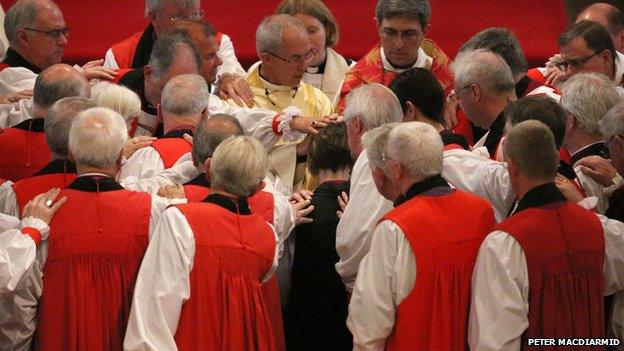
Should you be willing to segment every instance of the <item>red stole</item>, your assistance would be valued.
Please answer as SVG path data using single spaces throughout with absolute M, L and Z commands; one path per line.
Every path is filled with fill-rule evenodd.
M 158 152 L 161 158 L 166 169 L 170 168 L 185 154 L 192 151 L 192 146 L 185 140 L 181 138 L 163 138 L 154 141 L 151 146 Z
M 122 349 L 137 274 L 147 245 L 151 210 L 151 199 L 148 194 L 123 190 L 97 191 L 83 191 L 65 188 L 58 197 L 67 196 L 68 200 L 55 215 L 50 225 L 51 229 L 48 245 L 49 255 L 43 269 L 43 283 L 45 287 L 39 304 L 37 325 L 36 350 L 52 350 L 67 351 L 76 350 L 105 351 Z M 81 176 L 70 187 L 82 180 Z
M 16 196 L 19 209 L 20 216 L 24 215 L 22 212 L 25 205 L 36 196 L 53 188 L 64 188 L 76 178 L 76 174 L 72 173 L 68 173 L 58 173 L 38 175 L 28 178 L 23 179 L 12 185 L 14 191 Z
M 386 350 L 467 350 L 467 326 L 469 309 L 472 273 L 477 254 L 482 241 L 495 224 L 492 208 L 485 200 L 473 195 L 456 190 L 448 194 L 438 196 L 418 195 L 388 213 L 384 218 L 393 221 L 401 228 L 408 240 L 415 257 L 417 268 L 416 278 L 412 292 L 398 305 L 394 328 L 386 343 Z
M 603 269 L 605 252 L 604 234 L 602 226 L 596 215 L 572 203 L 557 202 L 540 207 L 523 210 L 502 222 L 495 228 L 513 236 L 521 246 L 526 257 L 529 280 L 529 326 L 522 337 L 522 345 L 526 345 L 526 338 L 604 338 L 604 273 Z M 555 346 L 539 348 L 543 350 L 557 350 Z
M 32 119 L 20 123 L 20 125 L 28 124 L 25 129 L 13 127 L 13 128 L 0 129 L 0 177 L 15 181 L 32 176 L 49 162 L 51 157 L 50 151 L 43 131 L 34 131 L 32 124 L 41 122 Z
M 182 308 L 175 339 L 179 350 L 275 350 L 275 343 L 269 315 L 260 282 L 272 267 L 276 246 L 274 233 L 262 217 L 256 214 L 240 215 L 229 211 L 217 205 L 204 202 L 177 206 L 187 220 L 194 233 L 195 241 L 195 254 L 193 266 L 190 276 L 190 297 Z

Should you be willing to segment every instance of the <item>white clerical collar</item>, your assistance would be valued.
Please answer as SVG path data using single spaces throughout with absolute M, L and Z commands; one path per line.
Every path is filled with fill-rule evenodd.
M 277 85 L 270 82 L 263 78 L 261 74 L 260 73 L 260 67 L 258 67 L 258 71 L 261 83 L 263 88 L 269 90 L 273 92 L 278 91 L 289 91 L 298 89 L 298 86 L 294 87 L 287 86 L 283 85 Z
M 592 143 L 585 146 L 579 149 L 570 155 L 571 159 L 575 155 L 582 151 L 595 145 L 598 144 L 605 143 L 602 141 L 599 141 Z
M 384 70 L 394 72 L 399 74 L 409 69 L 402 69 L 396 68 L 390 64 L 386 57 L 383 47 L 381 47 L 380 52 Z M 421 68 L 427 67 L 426 66 L 427 61 L 432 59 L 424 51 L 421 47 L 418 50 L 418 57 L 412 68 L 418 67 Z
M 620 51 L 616 51 L 615 59 L 614 61 L 615 69 L 615 73 L 613 81 L 614 84 L 619 86 L 624 85 L 624 80 L 623 82 L 624 74 L 624 54 L 619 52 Z
M 97 172 L 94 172 L 90 173 L 84 173 L 77 176 L 78 177 L 99 177 L 114 178 L 110 176 L 110 175 L 102 173 Z

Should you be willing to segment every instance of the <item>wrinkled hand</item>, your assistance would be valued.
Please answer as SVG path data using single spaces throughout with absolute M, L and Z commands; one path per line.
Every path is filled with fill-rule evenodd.
M 308 200 L 299 201 L 291 202 L 291 206 L 295 215 L 295 225 L 311 223 L 313 220 L 310 218 L 305 217 L 310 214 L 314 210 L 314 206 L 309 204 L 312 202 Z
M 11 104 L 19 101 L 23 99 L 27 99 L 31 98 L 33 94 L 33 90 L 23 90 L 18 92 L 9 94 L 8 95 L 0 96 L 0 104 Z
M 311 200 L 313 193 L 312 191 L 306 189 L 302 189 L 297 192 L 294 192 L 289 199 L 290 204 L 291 203 L 298 202 L 309 200 Z
M 590 177 L 599 183 L 606 187 L 613 185 L 613 178 L 617 176 L 618 173 L 609 160 L 603 158 L 598 156 L 588 156 L 578 161 L 575 165 L 581 166 L 580 167 L 581 172 Z
M 117 70 L 101 66 L 105 60 L 101 59 L 99 60 L 90 61 L 82 66 L 83 71 L 82 72 L 83 75 L 87 80 L 96 79 L 113 80 L 117 75 Z
M 340 208 L 340 210 L 336 212 L 338 218 L 341 218 L 343 214 L 349 200 L 348 194 L 347 193 L 343 191 L 337 198 Z
M 242 107 L 246 106 L 250 108 L 255 105 L 253 92 L 244 77 L 235 74 L 227 73 L 221 76 L 217 84 L 217 90 L 219 97 L 223 100 L 231 99 L 238 105 Z
M 153 137 L 145 136 L 137 136 L 139 137 L 130 138 L 127 140 L 123 150 L 123 154 L 126 159 L 130 158 L 136 151 L 140 149 L 151 145 L 157 138 Z
M 444 107 L 444 115 L 445 127 L 450 130 L 454 128 L 458 123 L 457 113 L 460 107 L 460 103 L 459 99 L 455 93 L 453 93 L 448 97 Z
M 54 202 L 60 193 L 60 188 L 54 188 L 46 192 L 38 195 L 26 204 L 23 211 L 23 218 L 32 217 L 40 219 L 47 224 L 49 224 L 53 216 L 66 201 L 68 197 L 64 196 L 55 203 Z M 51 207 L 47 205 L 51 203 Z
M 575 185 L 568 179 L 561 175 L 557 174 L 555 179 L 555 183 L 557 187 L 562 193 L 566 198 L 569 202 L 577 203 L 583 199 L 582 195 Z
M 330 119 L 326 117 L 316 120 L 312 118 L 296 116 L 292 118 L 291 125 L 292 130 L 305 134 L 318 134 L 318 130 L 325 127 L 330 123 L 332 123 Z
M 555 67 L 551 67 L 553 68 L 548 68 L 548 69 L 545 74 L 546 81 L 545 84 L 547 86 L 553 87 L 557 86 L 566 81 L 569 77 L 569 75 L 564 71 L 562 71 Z
M 182 199 L 186 198 L 183 185 L 167 185 L 163 186 L 158 190 L 157 194 L 158 196 L 170 199 Z

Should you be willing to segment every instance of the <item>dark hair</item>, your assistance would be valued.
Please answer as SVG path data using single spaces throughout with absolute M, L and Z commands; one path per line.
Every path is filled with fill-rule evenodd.
M 624 14 L 621 10 L 614 6 L 607 12 L 607 25 L 608 23 L 607 30 L 613 35 L 617 35 L 620 31 L 624 30 Z
M 320 170 L 331 170 L 335 172 L 344 167 L 351 167 L 353 161 L 351 157 L 347 141 L 346 126 L 343 124 L 331 124 L 320 130 L 318 134 L 312 136 L 308 150 L 308 158 L 310 171 L 313 175 L 318 176 Z
M 184 48 L 189 49 L 199 71 L 202 66 L 202 59 L 195 45 L 193 44 L 188 36 L 178 33 L 164 35 L 158 38 L 155 43 L 148 64 L 153 70 L 155 76 L 161 76 L 170 69 L 174 62 L 177 53 L 180 48 Z
M 191 30 L 196 29 L 200 31 L 207 38 L 216 36 L 217 32 L 213 26 L 209 23 L 203 20 L 194 20 L 184 19 L 175 22 L 174 26 L 166 34 L 179 34 L 192 39 Z
M 375 11 L 376 19 L 379 22 L 385 19 L 390 19 L 398 17 L 407 18 L 418 20 L 423 28 L 430 22 L 431 14 L 431 7 L 428 0 L 378 0 Z
M 561 148 L 565 136 L 566 128 L 566 114 L 562 107 L 555 101 L 549 97 L 541 96 L 526 96 L 511 103 L 505 108 L 504 113 L 507 123 L 512 127 L 521 122 L 528 120 L 537 120 L 545 124 L 551 131 L 554 137 L 555 144 L 557 148 Z
M 459 52 L 470 51 L 481 49 L 486 49 L 495 53 L 501 56 L 511 69 L 513 75 L 524 74 L 528 71 L 528 63 L 522 51 L 519 43 L 514 33 L 510 30 L 506 28 L 489 28 L 476 34 L 460 47 Z
M 212 157 L 214 151 L 221 142 L 233 135 L 239 136 L 244 134 L 243 129 L 238 120 L 232 116 L 225 114 L 215 114 L 207 119 L 200 120 L 195 130 L 193 140 L 192 155 L 194 162 L 199 165 L 203 165 L 207 159 Z
M 406 103 L 409 101 L 423 114 L 428 118 L 439 123 L 444 124 L 444 119 L 443 114 L 445 99 L 443 88 L 433 74 L 428 70 L 424 68 L 411 68 L 397 76 L 390 85 L 389 87 L 396 95 L 405 113 L 407 108 Z
M 609 50 L 613 59 L 615 59 L 615 49 L 611 35 L 604 26 L 595 22 L 587 20 L 582 20 L 572 26 L 565 32 L 559 36 L 557 43 L 560 47 L 567 45 L 575 38 L 579 36 L 583 38 L 587 46 L 592 50 L 597 53 L 604 51 L 605 49 Z

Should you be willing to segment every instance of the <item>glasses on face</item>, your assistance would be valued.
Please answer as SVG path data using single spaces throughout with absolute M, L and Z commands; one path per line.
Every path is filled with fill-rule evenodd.
M 601 53 L 602 52 L 596 52 L 584 58 L 574 59 L 561 62 L 561 63 L 557 64 L 557 68 L 563 71 L 564 71 L 569 67 L 571 66 L 572 68 L 577 69 L 581 68 L 585 63 L 593 57 Z
M 67 28 L 57 29 L 46 31 L 30 28 L 24 28 L 24 30 L 32 31 L 34 32 L 41 33 L 48 36 L 53 38 L 58 39 L 61 35 L 67 38 L 69 34 L 69 29 Z
M 314 58 L 315 54 L 314 50 L 310 50 L 303 56 L 299 55 L 295 55 L 287 59 L 270 52 L 266 52 L 269 54 L 289 64 L 292 64 L 302 62 L 309 62 Z
M 190 14 L 186 15 L 184 14 L 171 17 L 170 16 L 170 20 L 176 22 L 174 21 L 186 20 L 197 21 L 203 18 L 205 14 L 205 11 L 200 9 Z
M 422 34 L 422 32 L 418 30 L 412 30 L 398 31 L 394 29 L 388 28 L 381 28 L 380 30 L 381 36 L 385 39 L 391 40 L 395 40 L 400 37 L 403 41 L 413 41 L 418 39 Z

